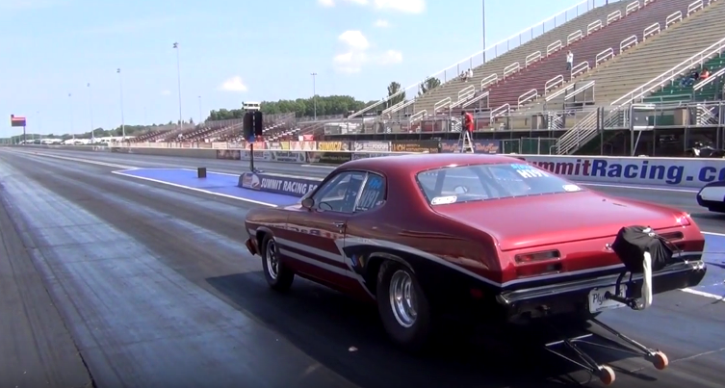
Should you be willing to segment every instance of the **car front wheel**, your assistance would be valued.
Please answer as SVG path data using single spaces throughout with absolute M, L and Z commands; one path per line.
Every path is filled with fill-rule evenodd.
M 384 328 L 392 340 L 407 350 L 414 351 L 422 350 L 428 343 L 432 332 L 432 321 L 429 303 L 415 275 L 409 268 L 391 261 L 387 261 L 381 265 L 378 275 L 377 288 L 376 292 L 378 308 Z
M 294 272 L 284 266 L 280 259 L 279 248 L 275 239 L 270 234 L 264 238 L 262 246 L 262 254 L 264 274 L 267 282 L 272 289 L 279 291 L 288 291 L 292 284 L 294 279 Z

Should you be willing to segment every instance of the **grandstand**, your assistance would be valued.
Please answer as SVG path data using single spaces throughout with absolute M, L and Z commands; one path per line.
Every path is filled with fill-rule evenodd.
M 626 15 L 628 5 L 626 1 L 615 2 L 611 1 L 594 8 L 589 8 L 591 2 L 584 2 L 588 8 L 583 12 L 576 8 L 578 16 L 536 37 L 551 19 L 558 20 L 561 15 L 568 15 L 568 10 L 531 28 L 516 37 L 522 44 L 508 51 L 501 53 L 473 69 L 473 78 L 466 83 L 457 75 L 469 67 L 468 60 L 454 67 L 458 70 L 453 78 L 448 78 L 448 72 L 443 74 L 442 85 L 426 93 L 422 96 L 396 105 L 384 111 L 384 114 L 404 113 L 419 116 L 432 115 L 449 107 L 459 106 L 474 96 L 476 91 L 483 89 L 488 90 L 498 84 L 507 83 L 517 75 L 533 67 L 549 56 L 557 54 L 569 44 L 597 31 L 607 28 L 607 24 L 612 24 Z M 354 117 L 371 110 L 372 106 L 350 116 Z M 486 104 L 495 109 L 495 102 Z M 418 90 L 413 90 L 411 94 L 409 90 L 406 95 L 411 95 Z M 563 61 L 560 69 L 564 70 L 565 63 Z M 652 0 L 640 0 L 649 4 Z M 431 77 L 441 77 L 437 74 Z M 477 98 L 483 98 L 480 94 Z
M 725 17 L 725 3 L 717 2 L 703 9 L 703 2 L 690 0 L 678 3 L 681 8 L 640 31 L 637 36 L 640 43 L 625 53 L 577 80 L 580 83 L 595 81 L 596 105 L 609 105 L 635 88 L 646 83 L 681 62 L 700 52 L 725 37 L 725 25 L 721 22 Z M 673 88 L 667 88 L 644 100 L 654 102 L 667 100 L 657 97 L 674 93 Z M 718 54 L 713 61 L 706 65 L 713 69 L 722 67 Z M 562 104 L 565 97 L 561 95 L 549 102 Z M 701 67 L 700 58 L 696 58 L 692 66 Z M 675 80 L 670 83 L 673 87 L 680 84 Z

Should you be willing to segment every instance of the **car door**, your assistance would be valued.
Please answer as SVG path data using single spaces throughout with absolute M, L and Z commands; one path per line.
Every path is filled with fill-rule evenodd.
M 355 205 L 367 176 L 367 172 L 355 171 L 342 171 L 321 185 L 312 196 L 314 203 L 310 209 L 302 207 L 291 211 L 287 223 L 287 239 L 278 242 L 281 246 L 280 254 L 290 259 L 295 271 L 333 287 L 348 290 L 359 287 L 357 277 L 346 263 L 342 250 L 348 221 L 355 209 Z

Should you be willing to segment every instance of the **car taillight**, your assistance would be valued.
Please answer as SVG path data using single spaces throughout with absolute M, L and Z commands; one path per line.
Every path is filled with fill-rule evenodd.
M 690 226 L 691 224 L 690 219 L 690 215 L 686 213 L 676 218 L 677 223 L 683 226 Z
M 551 260 L 556 260 L 560 258 L 560 252 L 557 250 L 549 250 L 551 251 L 535 252 L 533 253 L 519 254 L 515 256 L 515 260 L 517 264 L 524 264 L 533 263 Z

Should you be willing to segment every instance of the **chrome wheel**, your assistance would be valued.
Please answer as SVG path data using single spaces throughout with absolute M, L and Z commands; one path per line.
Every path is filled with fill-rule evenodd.
M 279 262 L 276 244 L 274 240 L 269 240 L 266 245 L 265 250 L 265 257 L 269 276 L 272 280 L 276 280 L 278 276 L 279 266 Z
M 394 316 L 399 324 L 404 327 L 409 328 L 415 324 L 417 316 L 417 307 L 415 291 L 412 278 L 408 272 L 401 270 L 397 270 L 393 275 L 390 281 L 389 295 L 391 308 Z

